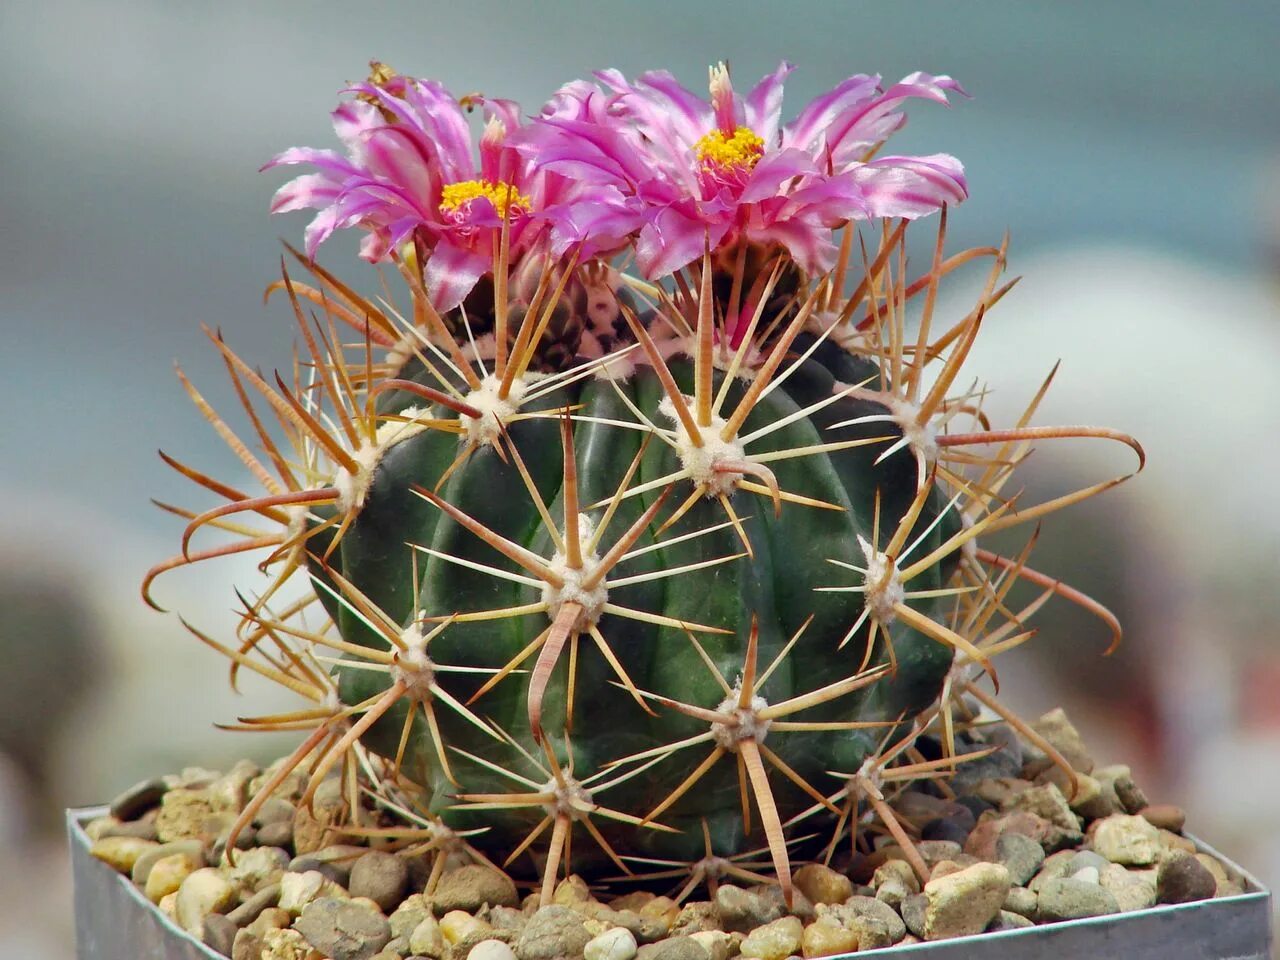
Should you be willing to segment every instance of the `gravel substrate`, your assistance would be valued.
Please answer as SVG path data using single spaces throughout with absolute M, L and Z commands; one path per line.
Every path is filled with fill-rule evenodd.
M 1076 782 L 1039 752 L 1006 734 L 1003 750 L 961 767 L 948 786 L 917 785 L 890 799 L 929 873 L 924 883 L 891 836 L 873 834 L 864 850 L 832 859 L 833 868 L 816 863 L 796 867 L 794 900 L 788 909 L 777 887 L 698 886 L 683 903 L 659 892 L 592 889 L 577 875 L 561 881 L 549 907 L 497 870 L 451 854 L 431 886 L 433 852 L 386 839 L 370 841 L 341 833 L 343 803 L 335 780 L 323 785 L 310 809 L 297 807 L 301 778 L 288 777 L 239 839 L 232 858 L 224 850 L 230 826 L 268 773 L 245 760 L 226 773 L 195 769 L 138 784 L 115 798 L 109 815 L 87 824 L 93 854 L 127 876 L 178 925 L 232 960 L 556 960 L 725 960 L 737 956 L 762 960 L 825 956 L 1123 912 L 1243 893 L 1243 881 L 1183 837 L 1184 812 L 1168 804 L 1150 804 L 1125 765 L 1098 768 L 1062 711 L 1052 711 L 1032 725 L 1072 764 Z

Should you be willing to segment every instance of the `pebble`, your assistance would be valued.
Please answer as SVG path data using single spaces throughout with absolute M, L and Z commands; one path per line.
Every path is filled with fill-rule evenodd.
M 980 863 L 953 874 L 931 881 L 923 887 L 927 903 L 923 937 L 927 940 L 935 940 L 981 933 L 999 913 L 1011 887 L 1010 873 L 1002 864 Z
M 271 884 L 279 883 L 289 863 L 288 854 L 280 848 L 267 846 L 260 846 L 236 855 L 234 866 L 228 867 L 230 879 L 251 894 Z
M 212 808 L 216 811 L 229 811 L 238 815 L 244 808 L 249 798 L 248 787 L 251 780 L 258 775 L 260 771 L 257 765 L 248 760 L 239 760 L 231 770 L 208 785 L 207 792 Z
M 280 898 L 281 889 L 279 883 L 271 883 L 246 899 L 242 903 L 227 914 L 228 919 L 232 920 L 237 926 L 246 926 L 255 921 L 266 909 L 276 907 Z
M 390 923 L 375 909 L 371 909 L 355 901 L 328 897 L 315 900 L 308 904 L 294 924 L 294 929 L 301 933 L 310 944 L 331 960 L 367 960 L 380 951 L 391 938 Z
M 135 862 L 130 873 L 132 881 L 138 886 L 145 886 L 151 869 L 161 859 L 176 854 L 183 854 L 191 860 L 194 868 L 206 866 L 203 844 L 198 839 L 188 839 L 157 845 L 143 853 Z
M 784 909 L 779 902 L 766 899 L 753 891 L 749 891 L 731 884 L 721 884 L 718 889 L 714 900 L 723 928 L 727 931 L 741 931 L 745 933 L 779 918 L 783 915 Z
M 1094 769 L 1094 762 L 1079 733 L 1067 717 L 1065 711 L 1060 708 L 1055 708 L 1031 723 L 1031 727 L 1055 748 L 1074 770 L 1087 774 L 1092 773 Z M 1041 766 L 1042 770 L 1052 763 L 1050 761 Z
M 1142 817 L 1123 814 L 1115 814 L 1091 825 L 1092 843 L 1096 852 L 1110 861 L 1125 866 L 1146 866 L 1156 863 L 1160 857 L 1161 848 L 1157 828 Z
M 404 897 L 408 882 L 408 866 L 403 859 L 393 854 L 382 851 L 370 851 L 358 858 L 352 866 L 348 887 L 352 897 L 366 897 L 374 901 L 384 912 L 391 913 Z
M 334 777 L 320 784 L 313 796 L 310 809 L 300 806 L 295 810 L 293 820 L 293 838 L 295 851 L 299 854 L 310 853 L 340 841 L 341 833 L 333 827 L 342 820 L 347 805 L 341 793 L 341 783 Z
M 1053 922 L 1099 916 L 1118 913 L 1120 909 L 1115 897 L 1100 885 L 1070 878 L 1060 878 L 1049 881 L 1042 886 L 1038 894 L 1038 910 L 1036 919 L 1040 922 Z
M 862 896 L 852 896 L 842 904 L 826 905 L 818 908 L 818 917 L 828 916 L 850 929 L 858 928 L 865 920 L 877 921 L 884 927 L 890 938 L 891 943 L 895 943 L 905 935 L 907 929 L 902 919 L 896 911 L 878 899 Z
M 1116 810 L 1130 814 L 1136 814 L 1142 809 L 1148 806 L 1148 802 L 1143 792 L 1133 779 L 1130 767 L 1121 763 L 1096 770 L 1094 774 L 1102 786 L 1103 791 L 1114 797 Z
M 1012 884 L 1019 886 L 1026 884 L 1036 873 L 1044 863 L 1045 853 L 1040 844 L 1026 835 L 1011 832 L 1000 835 L 996 839 L 994 849 L 996 860 L 1006 868 L 1009 874 Z
M 1108 859 L 1096 852 L 1088 850 L 1082 850 L 1075 853 L 1066 863 L 1063 876 L 1074 876 L 1085 869 L 1092 868 L 1098 873 L 1113 865 Z
M 263 825 L 257 831 L 258 842 L 266 846 L 273 846 L 288 850 L 292 850 L 293 836 L 293 826 L 291 820 L 274 822 Z
M 971 828 L 951 819 L 936 818 L 925 823 L 921 830 L 922 839 L 928 841 L 950 841 L 961 845 L 966 841 Z
M 238 927 L 228 917 L 216 914 L 212 914 L 204 919 L 203 943 L 211 949 L 227 957 L 232 955 L 233 945 L 238 932 Z
M 519 960 L 556 960 L 561 957 L 579 955 L 585 946 L 592 938 L 583 923 L 582 915 L 568 907 L 552 905 L 538 910 L 530 917 L 515 944 L 515 952 Z
M 804 958 L 818 958 L 853 952 L 860 948 L 858 932 L 845 927 L 829 917 L 821 917 L 804 929 L 801 942 L 801 953 Z
M 158 805 L 169 787 L 163 778 L 150 778 L 137 783 L 118 794 L 110 804 L 109 811 L 112 816 L 122 821 L 135 820 L 151 809 Z
M 987 932 L 999 932 L 1009 930 L 1022 929 L 1035 926 L 1034 922 L 1029 918 L 1014 912 L 1002 910 L 987 928 Z
M 1108 864 L 1100 873 L 1099 884 L 1114 896 L 1121 912 L 1128 912 L 1153 907 L 1156 901 L 1156 883 L 1153 870 L 1132 871 L 1115 864 Z
M 901 915 L 905 925 L 912 935 L 923 938 L 925 927 L 925 920 L 929 902 L 927 896 L 922 893 L 909 897 L 901 903 Z
M 1154 804 L 1143 807 L 1138 814 L 1158 828 L 1170 831 L 1174 833 L 1181 833 L 1185 825 L 1186 816 L 1182 808 L 1171 804 Z
M 253 824 L 260 828 L 273 824 L 286 822 L 291 824 L 296 812 L 295 805 L 282 797 L 272 796 L 267 799 L 258 810 L 253 820 Z
M 443 956 L 446 948 L 444 937 L 437 921 L 433 916 L 428 915 L 413 928 L 408 937 L 408 947 L 414 954 L 432 958 L 438 958 Z
M 709 960 L 709 954 L 706 948 L 691 936 L 676 936 L 651 944 L 640 947 L 637 953 L 637 960 Z
M 192 872 L 182 882 L 176 893 L 174 908 L 176 922 L 184 929 L 199 939 L 202 933 L 204 920 L 209 914 L 226 912 L 236 901 L 235 886 L 215 868 L 204 867 Z
M 1223 891 L 1231 884 L 1231 880 L 1224 867 L 1218 860 L 1207 854 L 1198 852 L 1193 855 L 1214 876 L 1216 884 L 1215 895 L 1222 895 Z
M 482 865 L 472 864 L 444 873 L 430 899 L 433 911 L 438 915 L 454 910 L 464 910 L 474 912 L 487 903 L 493 906 L 516 906 L 520 901 L 514 882 L 504 874 Z
M 635 957 L 638 949 L 636 939 L 630 931 L 622 927 L 614 927 L 593 938 L 583 948 L 584 960 L 630 960 Z
M 1036 916 L 1038 904 L 1038 895 L 1033 891 L 1021 886 L 1011 887 L 1002 907 L 1003 911 L 1011 912 L 1032 919 Z
M 1078 833 L 1081 828 L 1080 820 L 1072 810 L 1061 790 L 1054 783 L 1044 783 L 1025 790 L 1013 797 L 1008 808 L 1012 810 L 1024 810 L 1037 815 L 1067 832 Z
M 797 870 L 793 877 L 794 886 L 814 904 L 822 904 L 841 903 L 853 894 L 853 884 L 847 876 L 820 864 L 808 864 Z
M 179 853 L 163 857 L 154 863 L 147 875 L 144 885 L 144 893 L 150 901 L 157 904 L 166 896 L 172 893 L 176 893 L 185 879 L 200 866 L 185 854 Z
M 174 788 L 164 794 L 156 820 L 158 838 L 162 842 L 193 838 L 203 840 L 210 840 L 218 834 L 216 829 L 211 830 L 209 825 L 214 812 L 206 792 L 200 789 Z
M 685 904 L 671 927 L 671 934 L 676 935 L 687 935 L 697 932 L 718 929 L 719 925 L 719 915 L 714 904 L 708 901 L 699 901 Z
M 710 960 L 728 960 L 731 952 L 731 945 L 735 952 L 742 938 L 742 934 L 730 934 L 720 930 L 711 930 L 690 934 L 689 939 L 701 945 Z
M 156 848 L 158 844 L 152 841 L 131 837 L 108 837 L 94 842 L 90 848 L 91 855 L 107 864 L 120 873 L 130 874 L 134 865 L 141 856 L 148 851 Z
M 509 945 L 501 940 L 493 939 L 486 939 L 475 944 L 465 956 L 465 960 L 516 960 L 516 956 Z
M 485 921 L 465 911 L 453 910 L 438 919 L 439 927 L 446 942 L 456 946 L 469 938 L 476 941 L 489 937 L 493 932 L 492 927 Z
M 798 917 L 786 916 L 753 930 L 743 941 L 740 948 L 740 956 L 754 960 L 782 960 L 794 954 L 800 949 L 804 926 Z
M 1157 902 L 1164 904 L 1186 903 L 1212 898 L 1216 890 L 1217 883 L 1212 873 L 1194 855 L 1179 854 L 1170 857 L 1160 864 L 1157 875 Z
M 1079 843 L 1084 837 L 1077 831 L 1067 831 L 1028 811 L 1020 810 L 999 814 L 988 813 L 982 816 L 966 842 L 964 852 L 980 860 L 993 861 L 997 859 L 995 844 L 998 838 L 1005 833 L 1020 833 L 1039 843 L 1048 852 L 1054 852 Z
M 261 960 L 319 960 L 323 955 L 312 947 L 298 931 L 291 929 L 273 929 L 265 932 L 262 938 Z
M 124 822 L 118 821 L 114 818 L 103 818 L 102 825 L 95 832 L 91 839 L 99 839 L 111 837 L 129 837 L 158 841 L 158 832 L 155 825 L 154 818 L 148 817 L 140 820 Z
M 875 897 L 896 910 L 907 897 L 920 893 L 920 882 L 911 866 L 903 860 L 890 860 L 878 867 L 873 875 L 871 885 L 875 892 Z
M 278 905 L 292 916 L 298 916 L 309 903 L 318 898 L 334 896 L 340 888 L 331 880 L 315 870 L 301 873 L 287 872 L 280 877 L 280 893 Z

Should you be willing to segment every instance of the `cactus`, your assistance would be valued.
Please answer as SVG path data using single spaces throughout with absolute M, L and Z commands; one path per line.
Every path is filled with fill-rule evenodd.
M 957 388 L 963 363 L 988 311 L 1007 293 L 1005 244 L 945 255 L 948 206 L 966 195 L 961 167 L 950 156 L 866 158 L 903 119 L 897 108 L 907 96 L 945 101 L 955 81 L 918 73 L 882 92 L 877 78 L 853 77 L 778 130 L 784 64 L 744 100 L 717 67 L 707 105 L 662 74 L 568 86 L 528 125 L 509 101 L 454 100 L 439 85 L 376 68 L 334 115 L 351 155 L 293 149 L 276 160 L 319 169 L 282 187 L 275 209 L 320 208 L 298 260 L 308 277 L 273 284 L 291 303 L 306 352 L 272 385 L 213 334 L 254 433 L 242 442 L 184 378 L 183 385 L 265 491 L 254 496 L 166 456 L 166 461 L 226 502 L 202 512 L 168 507 L 188 520 L 180 554 L 149 572 L 143 594 L 162 571 L 239 552 L 266 550 L 270 586 L 244 603 L 237 645 L 188 629 L 233 662 L 292 688 L 312 705 L 294 713 L 243 721 L 242 728 L 310 731 L 240 817 L 240 830 L 285 777 L 309 763 L 305 801 L 332 770 L 341 771 L 354 831 L 375 823 L 361 790 L 407 819 L 399 834 L 502 863 L 515 875 L 539 880 L 545 903 L 561 871 L 599 877 L 683 874 L 691 886 L 770 868 L 790 901 L 792 861 L 826 857 L 861 828 L 863 801 L 909 851 L 911 837 L 884 800 L 894 785 L 955 771 L 975 702 L 1038 738 L 979 685 L 998 676 L 991 657 L 1028 639 L 1025 620 L 1055 594 L 1092 609 L 1120 634 L 1107 610 L 1026 564 L 979 547 L 979 540 L 1115 486 L 1123 476 L 1031 506 L 1004 491 L 1035 440 L 1083 436 L 1138 443 L 1106 428 L 1029 426 L 1040 392 L 1013 428 L 993 429 L 981 412 L 982 390 Z M 366 231 L 365 256 L 387 263 L 407 288 L 408 309 L 365 297 L 314 261 L 315 245 L 344 225 Z M 986 259 L 991 265 L 977 306 L 944 326 L 934 316 L 940 281 L 953 271 Z M 911 280 L 905 256 L 908 221 L 940 210 L 930 268 Z M 463 109 L 480 105 L 489 114 L 475 167 Z M 209 526 L 232 534 L 230 541 L 196 551 L 191 540 Z M 1037 586 L 1035 599 L 1015 610 L 1009 591 L 1019 581 Z M 916 737 L 937 730 L 942 756 L 922 756 Z M 284 443 L 266 428 L 262 402 L 286 430 Z M 242 522 L 247 512 L 278 525 L 267 532 Z M 285 584 L 307 578 L 313 596 Z

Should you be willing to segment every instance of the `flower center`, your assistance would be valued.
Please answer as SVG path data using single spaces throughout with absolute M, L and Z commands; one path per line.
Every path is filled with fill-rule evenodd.
M 711 172 L 728 172 L 743 173 L 751 170 L 764 153 L 764 140 L 747 126 L 737 126 L 730 135 L 718 128 L 700 138 L 695 145 L 695 152 L 703 168 Z
M 443 186 L 439 208 L 442 213 L 457 217 L 466 214 L 466 209 L 473 200 L 483 197 L 490 201 L 499 216 L 513 218 L 531 210 L 531 201 L 511 184 L 484 180 L 467 180 Z

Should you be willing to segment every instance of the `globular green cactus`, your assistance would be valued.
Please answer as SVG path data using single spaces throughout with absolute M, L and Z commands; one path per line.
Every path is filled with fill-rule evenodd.
M 821 272 L 782 237 L 740 226 L 679 264 L 665 286 L 630 277 L 600 259 L 581 266 L 582 242 L 562 259 L 532 247 L 518 256 L 517 220 L 540 201 L 531 180 L 446 182 L 432 202 L 455 223 L 463 203 L 487 205 L 489 238 L 487 279 L 454 293 L 432 266 L 445 258 L 437 233 L 424 230 L 385 248 L 408 287 L 410 310 L 366 299 L 301 254 L 310 283 L 283 280 L 307 348 L 292 383 L 269 384 L 216 338 L 265 455 L 254 453 L 187 387 L 267 491 L 255 497 L 172 462 L 228 502 L 190 518 L 182 553 L 150 574 L 221 554 L 269 547 L 276 576 L 268 590 L 247 598 L 237 647 L 198 634 L 234 661 L 293 688 L 314 706 L 250 725 L 312 731 L 240 818 L 245 825 L 282 778 L 312 758 L 308 793 L 341 764 L 354 822 L 369 821 L 358 783 L 523 876 L 540 877 L 545 900 L 562 870 L 602 878 L 679 862 L 712 883 L 741 855 L 764 849 L 788 898 L 791 866 L 855 834 L 863 800 L 908 847 L 909 838 L 883 801 L 890 784 L 955 769 L 954 717 L 967 693 L 1004 714 L 977 681 L 996 676 L 989 657 L 1025 639 L 1024 616 L 1055 593 L 1089 603 L 1015 559 L 979 549 L 978 538 L 1100 491 L 1116 480 L 1030 508 L 1002 492 L 1032 440 L 1067 436 L 1128 437 L 1096 428 L 1030 428 L 1028 415 L 1010 430 L 993 429 L 981 414 L 981 390 L 955 391 L 961 366 L 988 309 L 1005 294 L 1003 246 L 944 257 L 945 210 L 930 269 L 911 282 L 905 273 L 905 223 L 887 221 L 858 263 L 851 223 L 833 265 Z M 769 148 L 745 126 L 692 143 L 702 176 L 747 175 Z M 985 256 L 993 268 L 976 307 L 940 330 L 933 317 L 939 280 L 954 269 Z M 412 98 L 435 90 L 385 79 L 361 89 L 377 106 L 356 118 L 403 134 Z M 328 624 L 280 586 L 301 571 L 309 576 Z M 192 552 L 190 537 L 209 524 L 240 535 L 232 544 Z M 1005 604 L 1012 583 L 1037 582 L 1045 592 L 1022 612 Z M 921 757 L 912 743 L 930 723 L 942 730 L 943 757 Z M 258 392 L 288 432 L 288 444 L 275 440 L 248 397 Z M 249 529 L 231 517 L 249 511 L 279 523 L 278 534 Z M 547 150 L 546 140 L 527 135 L 521 157 Z M 337 324 L 356 329 L 360 342 L 342 345 Z M 924 309 L 910 333 L 905 312 L 919 301 Z

